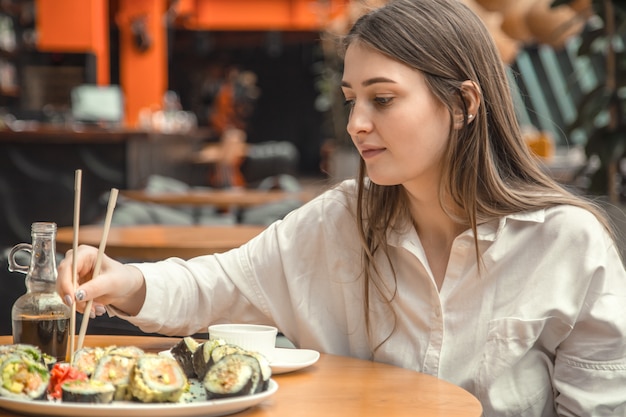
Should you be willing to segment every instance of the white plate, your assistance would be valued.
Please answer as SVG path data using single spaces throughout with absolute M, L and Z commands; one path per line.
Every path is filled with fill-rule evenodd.
M 270 363 L 273 374 L 280 374 L 295 371 L 310 366 L 317 362 L 320 356 L 319 352 L 314 350 L 304 349 L 282 348 L 276 348 L 274 352 L 274 358 Z
M 66 403 L 60 402 L 17 400 L 4 397 L 0 397 L 0 407 L 23 414 L 42 416 L 93 417 L 196 417 L 202 416 L 209 417 L 224 416 L 242 411 L 260 403 L 275 393 L 279 385 L 271 379 L 267 390 L 257 394 L 233 398 L 210 400 L 204 400 L 203 389 L 197 381 L 192 380 L 190 393 L 186 394 L 182 400 L 187 402 L 171 403 L 152 403 L 146 404 L 127 401 L 115 401 L 109 404 Z

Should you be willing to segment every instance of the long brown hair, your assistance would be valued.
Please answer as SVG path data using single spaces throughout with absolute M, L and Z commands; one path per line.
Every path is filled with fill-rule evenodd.
M 481 92 L 481 104 L 471 125 L 466 118 L 464 129 L 453 129 L 450 125 L 450 136 L 444 159 L 443 175 L 440 187 L 439 202 L 445 210 L 444 201 L 450 200 L 461 209 L 461 215 L 449 213 L 453 217 L 473 230 L 477 257 L 480 266 L 476 228 L 479 223 L 514 213 L 565 204 L 581 207 L 593 213 L 611 234 L 611 228 L 601 209 L 590 202 L 569 192 L 543 172 L 525 144 L 516 117 L 506 72 L 490 34 L 479 18 L 459 0 L 391 0 L 388 4 L 359 18 L 345 38 L 343 44 L 344 49 L 355 41 L 423 73 L 429 88 L 436 98 L 448 108 L 452 122 L 454 109 L 464 105 L 460 84 L 467 80 L 474 82 Z M 365 295 L 367 326 L 369 330 L 369 299 L 372 290 L 391 304 L 395 292 L 383 289 L 374 258 L 379 250 L 389 259 L 386 231 L 410 219 L 407 197 L 401 185 L 383 186 L 367 182 L 365 164 L 361 159 L 358 177 L 358 195 L 357 218 L 363 249 L 363 272 L 366 284 Z

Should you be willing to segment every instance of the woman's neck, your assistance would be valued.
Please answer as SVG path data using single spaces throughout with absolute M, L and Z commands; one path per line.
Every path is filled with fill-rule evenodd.
M 444 280 L 451 250 L 453 243 L 457 236 L 467 229 L 467 225 L 460 223 L 448 214 L 441 206 L 438 199 L 428 200 L 419 199 L 409 194 L 410 207 L 413 224 L 421 241 L 432 273 L 438 288 L 440 290 Z

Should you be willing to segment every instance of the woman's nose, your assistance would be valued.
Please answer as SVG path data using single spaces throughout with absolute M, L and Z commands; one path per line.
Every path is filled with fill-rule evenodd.
M 347 128 L 348 132 L 353 138 L 360 134 L 368 132 L 372 129 L 372 124 L 371 119 L 367 111 L 367 109 L 357 103 L 355 103 L 351 109 L 348 119 Z

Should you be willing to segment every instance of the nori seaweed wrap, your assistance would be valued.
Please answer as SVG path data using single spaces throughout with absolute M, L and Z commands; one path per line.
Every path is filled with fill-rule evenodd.
M 108 382 L 93 380 L 74 380 L 63 383 L 61 387 L 62 391 L 62 401 L 67 402 L 94 403 L 102 403 L 104 404 L 112 402 L 116 389 L 112 383 Z
M 196 373 L 194 369 L 193 360 L 193 356 L 198 348 L 199 344 L 196 340 L 191 337 L 185 337 L 171 349 L 171 353 L 181 367 L 188 378 L 195 377 Z
M 194 372 L 199 380 L 203 379 L 209 367 L 211 359 L 211 354 L 214 348 L 224 345 L 226 343 L 221 339 L 211 339 L 213 340 L 208 340 L 198 346 L 192 357 Z
M 255 357 L 258 361 L 260 366 L 262 383 L 259 386 L 257 392 L 259 392 L 267 390 L 269 386 L 269 382 L 271 378 L 272 374 L 272 369 L 269 360 L 263 355 L 261 353 L 252 351 L 253 352 L 248 352 L 248 354 Z

